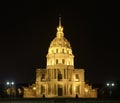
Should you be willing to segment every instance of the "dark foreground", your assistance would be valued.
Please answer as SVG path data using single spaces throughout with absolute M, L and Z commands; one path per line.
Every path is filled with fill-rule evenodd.
M 32 98 L 27 99 L 29 98 L 25 99 L 19 99 L 12 98 L 8 99 L 0 99 L 0 103 L 120 103 L 120 99 L 90 99 L 76 98 L 38 98 L 30 99 Z

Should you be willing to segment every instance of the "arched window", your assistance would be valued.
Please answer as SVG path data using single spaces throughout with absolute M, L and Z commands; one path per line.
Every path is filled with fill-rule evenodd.
M 62 64 L 65 64 L 65 60 L 63 58 L 62 60 Z
M 62 74 L 58 73 L 58 80 L 59 82 L 62 78 Z
M 58 59 L 56 59 L 56 64 L 58 64 Z
M 79 79 L 79 74 L 76 74 L 75 77 L 75 79 Z
M 45 79 L 45 74 L 42 74 L 41 79 L 41 81 L 44 81 Z
M 80 80 L 79 75 L 80 74 L 76 74 L 75 77 L 75 81 L 79 81 Z
M 45 86 L 41 85 L 41 94 L 44 94 L 45 92 Z
M 58 49 L 56 49 L 56 53 L 58 53 Z
M 62 49 L 62 53 L 64 53 L 64 49 Z

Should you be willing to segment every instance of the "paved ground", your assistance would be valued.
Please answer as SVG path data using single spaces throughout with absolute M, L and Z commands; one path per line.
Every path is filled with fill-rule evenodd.
M 0 99 L 0 103 L 120 103 L 120 99 L 103 99 L 105 100 L 101 99 L 89 99 L 75 98 L 52 98 L 46 99 L 48 98 L 43 98 L 29 99 L 15 99 L 11 98 L 13 99 Z

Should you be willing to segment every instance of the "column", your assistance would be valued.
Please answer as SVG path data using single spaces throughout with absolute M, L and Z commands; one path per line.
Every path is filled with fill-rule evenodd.
M 53 79 L 55 79 L 54 74 L 54 69 L 52 70 L 53 72 Z
M 55 73 L 56 77 L 55 79 L 57 79 L 57 69 L 55 69 Z
M 52 69 L 50 69 L 51 78 L 52 80 Z
M 67 69 L 65 69 L 65 79 L 67 79 Z
M 58 83 L 56 86 L 56 94 L 58 97 Z
M 40 91 L 39 92 L 41 97 L 41 84 L 39 84 L 39 89 Z

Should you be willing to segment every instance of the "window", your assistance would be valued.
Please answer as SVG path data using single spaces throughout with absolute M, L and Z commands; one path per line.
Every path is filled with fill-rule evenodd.
M 64 58 L 63 60 L 62 58 L 62 64 L 66 63 L 65 62 Z
M 56 64 L 58 64 L 58 59 L 56 59 Z
M 45 79 L 45 74 L 42 74 L 42 79 Z
M 45 86 L 41 85 L 41 94 L 44 94 L 45 92 Z
M 79 75 L 80 74 L 76 74 L 75 77 L 75 81 L 79 81 L 80 80 Z
M 41 79 L 41 81 L 44 81 L 45 79 L 45 74 L 42 74 Z
M 62 49 L 62 53 L 64 53 L 64 49 Z
M 58 49 L 56 49 L 56 53 L 58 53 Z
M 77 74 L 76 73 L 76 78 L 74 79 L 79 79 L 79 75 Z
M 58 80 L 59 82 L 62 78 L 62 74 L 60 73 L 58 73 Z

